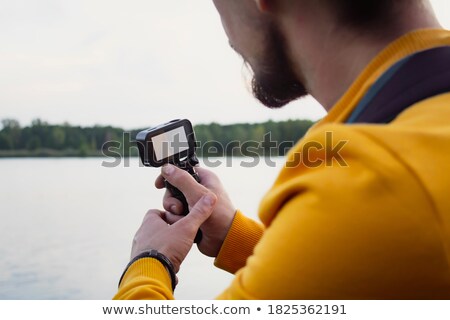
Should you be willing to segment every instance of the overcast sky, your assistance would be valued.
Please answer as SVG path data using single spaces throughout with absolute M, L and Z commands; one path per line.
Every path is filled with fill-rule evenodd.
M 195 123 L 210 123 L 258 122 L 270 119 L 277 120 L 305 118 L 316 120 L 324 115 L 322 108 L 310 98 L 296 102 L 281 110 L 273 111 L 260 106 L 251 96 L 247 88 L 241 59 L 229 48 L 218 16 L 211 0 L 39 0 L 0 0 L 0 118 L 15 118 L 25 125 L 38 118 L 54 123 L 68 122 L 81 125 L 110 124 L 128 129 L 153 125 L 177 118 L 189 118 Z M 438 15 L 445 27 L 450 28 L 450 5 L 447 0 L 432 0 Z

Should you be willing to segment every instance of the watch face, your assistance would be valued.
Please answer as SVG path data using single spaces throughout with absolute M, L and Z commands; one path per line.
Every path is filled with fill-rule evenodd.
M 175 120 L 168 123 L 152 128 L 143 131 L 138 134 L 136 138 L 139 151 L 142 162 L 145 166 L 159 167 L 168 163 L 176 163 L 183 159 L 194 155 L 196 144 L 194 132 L 190 121 L 186 120 Z

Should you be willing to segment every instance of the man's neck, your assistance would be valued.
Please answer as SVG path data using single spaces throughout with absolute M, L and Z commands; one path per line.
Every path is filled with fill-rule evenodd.
M 329 26 L 307 29 L 311 24 L 296 25 L 297 29 L 287 34 L 291 58 L 297 75 L 302 81 L 311 95 L 328 111 L 333 107 L 338 100 L 342 97 L 366 66 L 385 48 L 394 40 L 414 30 L 432 28 L 441 28 L 431 11 L 427 15 L 422 12 L 410 13 L 409 20 L 405 19 L 389 35 L 381 34 L 376 37 L 370 37 L 363 33 L 352 33 L 336 26 Z

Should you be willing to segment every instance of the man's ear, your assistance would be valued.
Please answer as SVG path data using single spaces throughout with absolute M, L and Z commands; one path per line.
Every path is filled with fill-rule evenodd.
M 255 0 L 255 2 L 259 10 L 263 13 L 268 13 L 272 10 L 270 0 Z

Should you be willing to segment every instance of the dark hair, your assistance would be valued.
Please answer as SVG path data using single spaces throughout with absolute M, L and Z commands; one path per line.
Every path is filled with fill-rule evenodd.
M 395 18 L 395 10 L 400 3 L 405 2 L 405 0 L 326 0 L 333 10 L 335 11 L 338 18 L 343 24 L 353 28 L 359 28 L 365 30 L 386 27 L 392 25 Z

